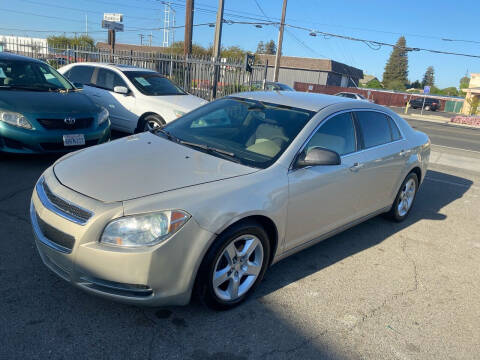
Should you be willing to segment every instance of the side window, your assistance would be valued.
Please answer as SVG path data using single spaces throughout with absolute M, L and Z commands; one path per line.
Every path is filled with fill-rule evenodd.
M 113 91 L 114 87 L 117 86 L 122 86 L 127 87 L 125 83 L 121 77 L 119 75 L 112 71 L 107 69 L 101 68 L 100 68 L 97 75 L 96 84 L 97 86 L 108 90 Z
M 356 144 L 355 131 L 352 118 L 351 113 L 343 113 L 330 118 L 327 122 L 322 125 L 312 137 L 305 148 L 307 152 L 314 147 L 320 147 L 335 151 L 341 155 L 351 153 L 356 150 Z
M 400 140 L 402 137 L 400 132 L 395 122 L 391 117 L 387 116 L 387 117 L 389 121 L 392 133 L 392 140 L 395 141 Z
M 92 83 L 91 82 L 92 75 L 94 70 L 94 67 L 90 66 L 75 66 L 70 69 L 66 75 L 66 76 L 72 83 L 85 84 L 83 85 Z
M 363 138 L 364 142 L 364 147 L 368 148 L 384 144 L 392 141 L 392 138 L 390 130 L 390 126 L 387 118 L 384 114 L 376 112 L 370 111 L 357 111 L 356 115 Z

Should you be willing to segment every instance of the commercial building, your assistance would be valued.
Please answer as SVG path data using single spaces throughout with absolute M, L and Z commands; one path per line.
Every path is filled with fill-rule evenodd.
M 326 59 L 310 58 L 286 56 L 281 56 L 279 75 L 278 81 L 293 87 L 295 82 L 299 82 L 320 85 L 324 85 L 348 87 L 355 87 L 359 85 L 359 80 L 363 78 L 363 70 L 332 60 Z M 273 81 L 275 59 L 275 55 L 259 54 L 255 56 L 263 62 L 268 61 L 267 81 Z
M 474 115 L 473 112 L 475 112 L 473 108 L 476 101 L 477 103 L 477 107 L 476 112 L 480 111 L 480 107 L 477 102 L 480 101 L 480 73 L 472 73 L 470 79 L 469 88 L 463 89 L 466 94 L 464 104 L 461 113 L 465 115 Z

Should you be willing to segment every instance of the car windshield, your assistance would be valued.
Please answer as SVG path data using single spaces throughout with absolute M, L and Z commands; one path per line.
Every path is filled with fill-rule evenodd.
M 165 77 L 157 73 L 149 71 L 125 71 L 124 73 L 138 90 L 142 93 L 149 96 L 181 95 L 186 95 L 186 92 Z
M 210 154 L 257 168 L 266 168 L 276 161 L 314 114 L 312 111 L 253 100 L 234 97 L 226 97 L 203 106 L 166 125 L 158 134 Z
M 363 95 L 359 94 L 357 94 L 358 98 L 359 96 L 360 98 L 365 100 L 366 99 Z
M 20 60 L 0 60 L 0 88 L 19 90 L 44 91 L 67 91 L 75 89 L 71 83 L 49 65 L 39 62 Z

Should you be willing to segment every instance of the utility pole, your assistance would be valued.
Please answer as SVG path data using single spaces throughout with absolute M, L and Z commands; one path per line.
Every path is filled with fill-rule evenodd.
M 283 4 L 281 22 L 279 30 L 278 42 L 276 56 L 275 60 L 274 77 L 273 81 L 276 82 L 278 81 L 280 62 L 282 50 L 283 36 L 285 21 L 287 2 L 287 0 L 283 0 Z
M 149 39 L 149 45 L 151 48 L 152 44 L 152 39 L 153 35 L 152 32 L 148 35 Z
M 184 48 L 184 55 L 186 56 L 191 54 L 192 50 L 192 41 L 193 29 L 194 7 L 194 0 L 187 0 L 186 2 L 185 25 Z
M 89 15 L 85 14 L 85 35 L 88 36 L 88 16 Z
M 138 34 L 140 38 L 140 45 L 143 45 L 143 42 L 144 34 Z
M 219 65 L 217 65 L 217 60 L 218 62 L 220 57 L 221 51 L 221 37 L 223 21 L 224 7 L 224 0 L 219 0 L 215 29 L 215 34 L 213 51 L 214 71 L 212 93 L 212 100 L 216 98 L 217 87 L 219 72 Z

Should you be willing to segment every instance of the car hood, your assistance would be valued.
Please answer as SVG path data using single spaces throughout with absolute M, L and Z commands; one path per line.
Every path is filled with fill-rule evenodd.
M 158 103 L 159 101 L 166 104 L 173 109 L 188 112 L 198 107 L 209 102 L 193 95 L 188 94 L 186 95 L 176 95 L 168 96 L 170 95 L 162 96 L 149 96 L 148 99 L 153 105 Z
M 60 93 L 56 92 L 40 92 L 11 90 L 0 90 L 0 108 L 7 110 L 29 113 L 46 113 L 53 114 L 57 113 L 68 114 L 83 113 L 95 111 L 96 106 L 86 95 L 79 92 Z
M 106 202 L 123 201 L 200 184 L 248 174 L 258 170 L 207 154 L 173 142 L 153 134 L 146 132 L 141 134 L 133 135 L 104 144 L 88 148 L 59 161 L 54 167 L 54 172 L 59 181 L 65 186 L 85 195 Z

